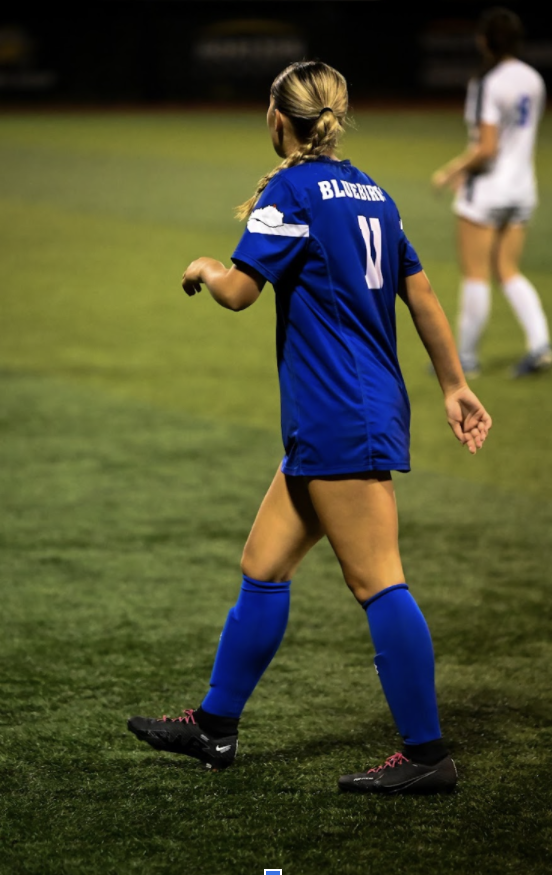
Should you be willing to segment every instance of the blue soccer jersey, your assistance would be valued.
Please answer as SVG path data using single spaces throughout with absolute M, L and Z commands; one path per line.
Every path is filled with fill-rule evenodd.
M 348 162 L 323 157 L 278 172 L 262 193 L 231 260 L 250 265 L 273 284 L 277 313 L 277 356 L 281 398 L 281 421 L 285 455 L 282 469 L 286 474 L 310 476 L 380 470 L 410 470 L 409 445 L 410 405 L 397 357 L 395 303 L 400 279 L 423 270 L 417 256 L 404 233 L 394 201 L 365 174 Z

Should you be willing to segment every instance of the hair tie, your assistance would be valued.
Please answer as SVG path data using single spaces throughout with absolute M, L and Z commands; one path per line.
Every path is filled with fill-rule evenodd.
M 333 113 L 333 109 L 330 107 L 325 107 L 320 111 L 319 116 L 319 117 L 327 111 L 329 111 Z

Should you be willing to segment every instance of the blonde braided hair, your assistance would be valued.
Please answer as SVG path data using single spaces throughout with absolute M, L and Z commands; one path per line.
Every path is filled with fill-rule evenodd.
M 290 153 L 279 165 L 260 179 L 253 195 L 236 209 L 235 214 L 238 219 L 248 219 L 262 192 L 274 176 L 282 170 L 333 152 L 336 148 L 344 132 L 344 126 L 347 121 L 348 99 L 347 84 L 341 73 L 320 61 L 295 62 L 281 72 L 273 82 L 270 93 L 276 108 L 289 118 L 300 147 Z

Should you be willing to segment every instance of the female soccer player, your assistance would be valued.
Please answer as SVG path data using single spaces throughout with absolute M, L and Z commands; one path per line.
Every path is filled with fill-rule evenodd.
M 355 792 L 428 793 L 453 790 L 457 780 L 455 766 L 441 737 L 434 682 L 434 656 L 428 627 L 405 581 L 399 552 L 397 514 L 390 470 L 409 471 L 409 403 L 396 352 L 395 295 L 403 298 L 432 360 L 444 394 L 446 414 L 455 436 L 473 453 L 482 447 L 492 419 L 466 384 L 448 323 L 414 250 L 405 236 L 395 202 L 368 175 L 335 155 L 349 104 L 344 76 L 320 61 L 292 63 L 273 82 L 267 120 L 272 143 L 283 163 L 260 180 L 255 194 L 237 211 L 248 223 L 228 268 L 212 258 L 200 258 L 188 265 L 181 284 L 190 297 L 206 286 L 217 303 L 236 312 L 254 304 L 267 281 L 274 285 L 277 313 L 277 350 L 285 456 L 260 507 L 242 556 L 243 582 L 237 603 L 230 611 L 219 642 L 208 693 L 199 707 L 176 719 L 133 717 L 128 724 L 131 731 L 157 749 L 186 754 L 217 770 L 232 764 L 237 750 L 238 722 L 247 701 L 282 641 L 288 619 L 291 578 L 305 554 L 324 536 L 328 537 L 353 595 L 366 613 L 376 653 L 375 662 L 386 699 L 404 742 L 404 750 L 368 772 L 340 777 L 339 788 Z
M 526 236 L 526 227 L 537 201 L 533 156 L 537 129 L 545 101 L 545 87 L 541 76 L 531 67 L 517 58 L 523 31 L 521 21 L 514 12 L 498 7 L 486 11 L 478 23 L 476 41 L 483 60 L 481 74 L 468 85 L 465 113 L 470 142 L 467 149 L 436 172 L 431 179 L 438 190 L 448 186 L 457 192 L 453 208 L 457 218 L 459 259 L 462 274 L 458 334 L 458 344 L 461 362 L 468 376 L 476 376 L 480 370 L 478 346 L 490 313 L 492 275 L 499 282 L 525 334 L 527 353 L 512 370 L 512 377 L 521 377 L 547 369 L 552 365 L 548 323 L 535 288 L 519 269 Z

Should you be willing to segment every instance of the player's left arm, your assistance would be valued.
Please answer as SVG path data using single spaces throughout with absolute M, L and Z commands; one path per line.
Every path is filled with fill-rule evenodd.
M 217 303 L 226 308 L 235 311 L 241 311 L 252 305 L 258 298 L 266 282 L 265 278 L 257 271 L 245 263 L 240 263 L 239 269 L 235 264 L 228 268 L 221 262 L 209 257 L 202 257 L 190 263 L 182 276 L 182 287 L 188 296 L 192 296 L 201 291 L 202 283 L 206 286 L 210 293 Z
M 408 307 L 417 331 L 430 357 L 443 393 L 446 413 L 448 422 L 457 439 L 474 455 L 482 446 L 493 423 L 490 416 L 475 394 L 468 387 L 459 359 L 451 327 L 425 272 L 420 271 L 403 279 L 400 290 L 400 295 Z
M 498 148 L 498 125 L 482 122 L 479 126 L 479 133 L 477 142 L 470 145 L 464 152 L 452 159 L 433 174 L 431 179 L 433 186 L 437 189 L 442 189 L 446 187 L 454 189 L 461 183 L 466 174 L 480 171 L 496 156 Z

